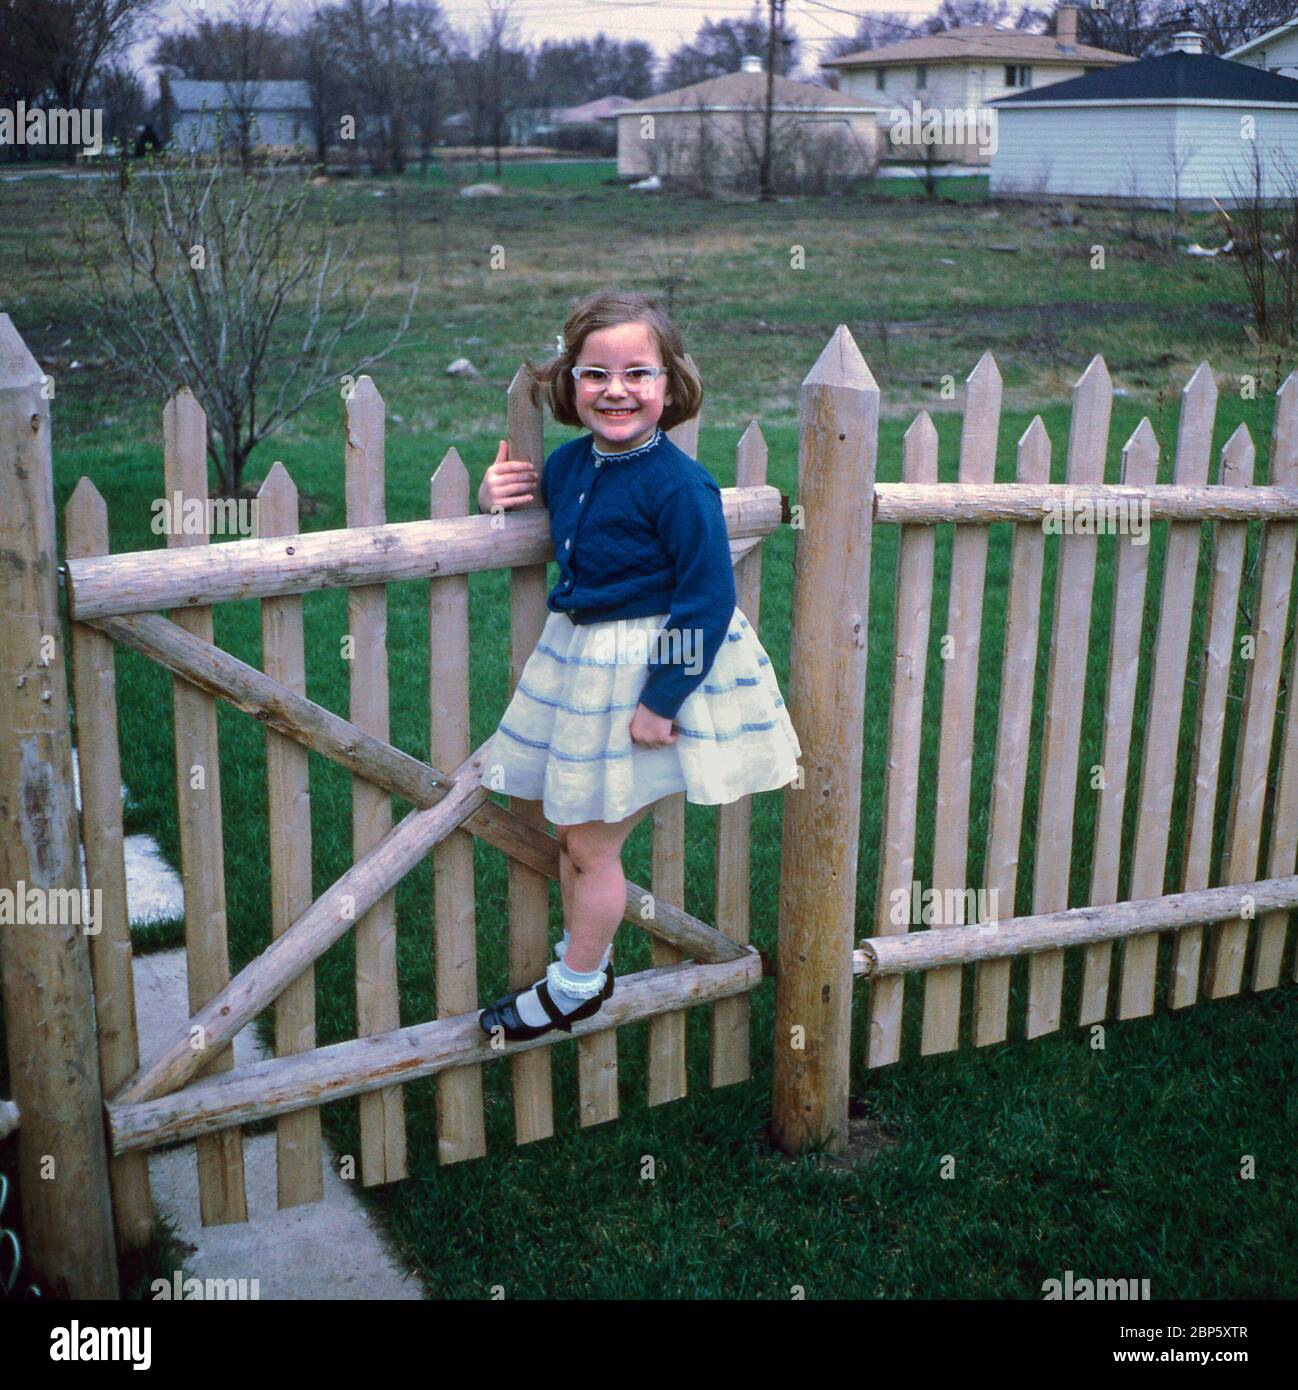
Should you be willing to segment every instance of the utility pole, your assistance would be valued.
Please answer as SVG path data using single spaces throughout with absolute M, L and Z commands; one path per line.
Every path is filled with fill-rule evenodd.
M 768 32 L 766 96 L 765 100 L 763 149 L 759 179 L 759 197 L 768 200 L 774 196 L 771 187 L 771 134 L 775 56 L 777 49 L 777 35 L 782 38 L 782 21 L 786 0 L 769 0 L 770 14 Z

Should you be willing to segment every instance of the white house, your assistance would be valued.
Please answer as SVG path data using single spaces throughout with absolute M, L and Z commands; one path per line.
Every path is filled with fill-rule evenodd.
M 1247 64 L 1279 75 L 1298 79 L 1298 13 L 1290 20 L 1227 52 L 1224 56 L 1229 59 Z
M 173 141 L 182 148 L 214 149 L 219 119 L 223 108 L 227 142 L 237 143 L 241 122 L 247 121 L 254 145 L 292 146 L 298 144 L 314 144 L 311 125 L 311 104 L 306 82 L 289 80 L 253 82 L 231 82 L 174 78 L 170 84 L 172 103 L 171 128 Z
M 892 136 L 915 128 L 913 119 L 908 126 L 900 120 L 900 113 L 913 111 L 916 102 L 925 113 L 968 113 L 965 130 L 991 124 L 988 103 L 1002 96 L 1024 90 L 1033 90 L 1133 61 L 1131 56 L 1077 43 L 1078 10 L 1073 4 L 1060 4 L 1056 13 L 1056 35 L 1039 35 L 985 25 L 962 27 L 824 61 L 819 66 L 838 75 L 838 89 L 842 94 L 884 102 L 888 113 L 882 119 L 885 157 L 911 160 L 925 157 L 926 151 L 915 141 L 899 141 Z M 990 143 L 969 136 L 947 121 L 943 130 L 954 138 L 923 142 L 938 145 L 934 158 L 984 164 L 990 159 Z
M 737 71 L 635 101 L 617 110 L 618 176 L 640 178 L 655 174 L 664 180 L 704 178 L 711 182 L 745 187 L 754 184 L 763 146 L 768 79 L 758 55 L 744 55 Z M 771 142 L 773 163 L 797 178 L 818 167 L 856 176 L 873 173 L 880 157 L 879 120 L 884 104 L 776 75 L 771 82 Z
M 997 145 L 991 162 L 990 189 L 992 196 L 1118 200 L 1159 207 L 1211 208 L 1213 196 L 1229 207 L 1252 187 L 1255 151 L 1262 168 L 1262 196 L 1269 199 L 1285 196 L 1284 164 L 1291 164 L 1298 179 L 1298 81 L 1203 53 L 1202 35 L 1187 31 L 1174 36 L 1172 52 L 1040 90 L 992 102 L 998 114 Z

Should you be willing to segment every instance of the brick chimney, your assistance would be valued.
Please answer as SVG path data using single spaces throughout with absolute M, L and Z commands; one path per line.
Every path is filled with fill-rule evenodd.
M 1068 4 L 1060 4 L 1057 9 L 1056 20 L 1056 42 L 1062 48 L 1072 48 L 1076 46 L 1078 27 L 1078 12 L 1075 6 Z

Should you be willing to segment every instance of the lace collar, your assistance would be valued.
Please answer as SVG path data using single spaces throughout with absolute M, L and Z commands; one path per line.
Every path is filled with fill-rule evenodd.
M 602 451 L 594 444 L 594 435 L 591 436 L 593 454 L 601 460 L 627 460 L 651 451 L 659 445 L 663 436 L 663 432 L 660 426 L 656 426 L 653 436 L 644 444 L 630 451 L 615 452 L 609 453 Z

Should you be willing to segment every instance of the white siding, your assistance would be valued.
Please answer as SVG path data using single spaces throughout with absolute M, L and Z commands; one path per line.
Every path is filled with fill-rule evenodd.
M 305 113 L 275 110 L 255 112 L 256 124 L 252 131 L 254 143 L 259 145 L 289 146 L 308 142 L 309 122 Z M 200 112 L 186 111 L 178 114 L 173 123 L 173 140 L 182 150 L 191 148 L 197 136 L 197 149 L 210 152 L 215 146 L 218 117 L 216 113 L 205 110 Z M 237 138 L 238 120 L 234 112 L 227 112 L 224 119 L 227 144 Z
M 881 95 L 877 88 L 876 69 L 848 70 L 841 75 L 840 88 L 844 93 L 874 99 L 908 103 L 916 96 L 929 105 L 964 105 L 971 101 L 982 103 L 1025 89 L 1007 87 L 1004 80 L 1007 63 L 981 59 L 976 62 L 945 62 L 928 64 L 927 85 L 923 90 L 916 88 L 916 68 L 912 66 L 889 66 L 886 89 Z M 1032 68 L 1031 90 L 1081 76 L 1088 70 L 1084 65 L 1028 63 L 1022 64 Z
M 1276 39 L 1269 40 L 1260 48 L 1240 57 L 1238 61 L 1283 76 L 1298 78 L 1298 29 L 1294 29 Z
M 846 94 L 886 101 L 909 113 L 912 101 L 919 100 L 925 110 L 980 110 L 987 102 L 1023 89 L 1005 87 L 1006 63 L 980 59 L 975 62 L 943 62 L 928 65 L 926 88 L 917 89 L 915 66 L 888 67 L 887 90 L 881 94 L 877 89 L 874 68 L 843 72 L 839 88 Z M 1081 76 L 1086 69 L 1081 65 L 1027 64 L 1032 67 L 1032 89 Z M 887 112 L 879 114 L 879 124 L 885 158 L 914 159 L 923 155 L 922 147 L 895 146 L 889 137 L 894 118 Z M 967 149 L 946 145 L 939 150 L 942 158 L 957 158 L 970 163 L 987 162 L 987 155 L 971 142 Z
M 1112 106 L 1001 110 L 997 146 L 991 165 L 990 194 L 1095 197 L 1131 199 L 1170 205 L 1174 199 L 1205 204 L 1212 195 L 1225 202 L 1232 198 L 1231 174 L 1242 184 L 1251 168 L 1251 146 L 1241 139 L 1241 117 L 1252 113 L 1256 120 L 1258 147 L 1265 171 L 1264 196 L 1276 197 L 1280 190 L 1271 155 L 1286 148 L 1291 158 L 1298 158 L 1298 111 L 1248 111 L 1247 107 L 1161 106 Z

